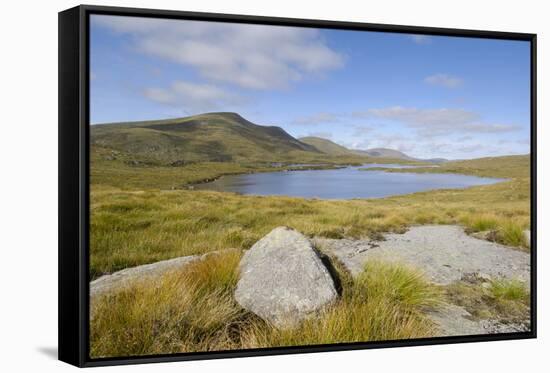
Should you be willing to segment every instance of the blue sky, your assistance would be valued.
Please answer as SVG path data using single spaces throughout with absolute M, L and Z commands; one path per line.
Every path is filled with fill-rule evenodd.
M 324 137 L 351 148 L 363 149 L 381 147 L 397 149 L 417 157 L 442 157 L 456 159 L 509 154 L 529 153 L 530 52 L 528 42 L 467 38 L 299 28 L 94 15 L 91 24 L 91 123 L 98 123 L 170 118 L 215 111 L 233 111 L 258 124 L 281 126 L 295 137 L 310 135 Z

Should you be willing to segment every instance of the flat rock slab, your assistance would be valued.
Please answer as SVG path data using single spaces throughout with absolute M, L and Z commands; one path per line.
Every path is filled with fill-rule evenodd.
M 359 274 L 363 269 L 367 261 L 375 259 L 399 262 L 411 265 L 422 270 L 432 282 L 440 284 L 447 284 L 460 280 L 465 274 L 476 273 L 487 275 L 493 278 L 515 278 L 529 283 L 530 273 L 530 254 L 506 246 L 472 237 L 466 234 L 461 226 L 449 225 L 428 225 L 411 227 L 405 234 L 385 234 L 385 241 L 379 241 L 315 238 L 315 244 L 322 249 L 332 253 L 348 268 L 353 275 Z
M 422 270 L 432 282 L 444 285 L 469 277 L 512 278 L 519 279 L 529 285 L 530 273 L 530 255 L 512 248 L 470 236 L 465 233 L 462 227 L 450 225 L 413 226 L 405 234 L 385 234 L 385 241 L 380 241 L 314 238 L 316 246 L 335 255 L 354 276 L 360 274 L 368 260 L 391 261 L 408 264 Z M 457 305 L 448 304 L 440 309 L 429 313 L 430 318 L 439 328 L 438 336 L 461 336 L 526 331 L 529 327 L 522 324 L 503 324 L 496 320 L 475 320 L 467 310 Z
M 333 279 L 329 270 L 324 264 L 319 254 L 305 236 L 296 231 L 286 227 L 278 227 L 273 230 L 254 245 L 243 257 L 240 264 L 240 278 L 235 291 L 235 299 L 244 308 L 254 313 L 279 328 L 290 327 L 314 313 L 337 298 L 338 294 Z
M 90 283 L 90 297 L 94 298 L 100 295 L 123 287 L 134 281 L 146 278 L 152 278 L 160 276 L 168 271 L 181 268 L 190 263 L 200 259 L 204 256 L 198 255 L 194 255 L 192 256 L 185 256 L 144 265 L 129 268 L 106 275 L 100 277 Z

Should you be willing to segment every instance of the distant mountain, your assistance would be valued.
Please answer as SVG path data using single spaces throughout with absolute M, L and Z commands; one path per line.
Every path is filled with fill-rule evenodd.
M 449 162 L 450 160 L 443 158 L 432 158 L 428 159 L 424 159 L 423 161 L 433 163 L 442 163 Z
M 305 137 L 299 138 L 299 141 L 310 145 L 314 147 L 318 150 L 326 154 L 338 156 L 343 155 L 349 156 L 356 155 L 356 153 L 349 149 L 345 147 L 335 143 L 327 139 L 323 138 L 312 136 Z
M 441 163 L 448 162 L 448 160 L 443 158 L 438 158 L 424 159 L 411 157 L 404 153 L 400 151 L 392 149 L 384 148 L 371 148 L 373 149 L 359 150 L 354 151 L 357 154 L 364 154 L 372 157 L 401 159 L 411 161 L 423 162 L 436 163 Z
M 350 156 L 357 155 L 365 157 L 392 159 L 398 159 L 410 161 L 438 163 L 447 162 L 447 160 L 442 158 L 422 159 L 411 157 L 401 151 L 385 148 L 375 148 L 363 150 L 349 149 L 330 140 L 318 137 L 309 136 L 300 138 L 298 139 L 302 142 L 313 146 L 320 151 L 326 154 L 337 156 L 343 155 Z
M 203 114 L 184 118 L 139 122 L 102 124 L 91 126 L 91 145 L 125 152 L 142 158 L 164 163 L 203 161 L 265 161 L 308 158 L 323 155 L 317 148 L 296 139 L 279 127 L 257 125 L 235 113 L 221 112 Z
M 397 150 L 381 148 L 362 150 L 352 150 L 326 139 L 312 136 L 296 139 L 280 127 L 259 125 L 251 122 L 236 113 L 226 112 L 218 112 L 173 119 L 134 122 L 99 124 L 91 126 L 91 139 L 92 151 L 97 152 L 101 149 L 123 152 L 133 159 L 144 164 L 180 165 L 187 163 L 208 161 L 229 162 L 324 162 L 335 157 L 355 162 L 368 161 L 373 162 L 372 158 L 399 159 L 411 161 L 423 161 L 411 157 Z M 446 160 L 435 159 L 428 162 L 441 162 Z
M 397 150 L 385 148 L 371 148 L 373 149 L 359 150 L 354 151 L 356 154 L 365 155 L 378 158 L 388 158 L 401 159 L 413 161 L 417 161 L 420 160 L 409 156 L 402 152 Z

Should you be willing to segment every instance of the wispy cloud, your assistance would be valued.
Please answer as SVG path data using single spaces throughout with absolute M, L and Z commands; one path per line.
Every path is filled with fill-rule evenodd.
M 416 34 L 412 35 L 409 35 L 409 37 L 414 43 L 422 45 L 429 44 L 433 41 L 432 40 L 431 36 L 425 35 Z
M 309 115 L 301 117 L 295 119 L 292 123 L 298 125 L 317 125 L 321 124 L 338 122 L 340 118 L 336 114 L 328 112 L 320 112 Z
M 230 105 L 237 106 L 245 102 L 243 98 L 211 84 L 199 84 L 183 81 L 176 81 L 169 86 L 164 88 L 148 88 L 143 91 L 144 96 L 153 101 L 164 104 L 181 108 L 189 112 L 196 113 L 215 110 Z
M 440 86 L 447 88 L 455 88 L 459 87 L 463 85 L 463 80 L 460 78 L 446 74 L 439 73 L 427 77 L 423 80 L 427 83 L 431 85 Z
M 371 135 L 374 129 L 373 128 L 369 126 L 368 126 L 357 125 L 353 126 L 353 136 L 360 136 Z
M 369 137 L 365 139 L 358 139 L 355 141 L 344 144 L 350 149 L 363 150 L 379 148 L 387 148 L 397 150 L 404 152 L 411 152 L 415 150 L 417 145 L 411 138 L 400 134 L 392 133 L 381 133 L 374 133 Z
M 474 112 L 462 109 L 450 109 L 446 108 L 434 109 L 426 109 L 410 108 L 398 106 L 383 108 L 375 108 L 364 111 L 353 113 L 354 116 L 364 118 L 377 118 L 393 120 L 403 122 L 408 124 L 421 126 L 426 125 L 433 125 L 438 126 L 443 125 L 448 126 L 471 122 L 479 119 L 479 114 Z
M 343 66 L 345 57 L 329 47 L 318 30 L 313 29 L 273 26 L 189 21 L 111 16 L 94 16 L 93 20 L 99 26 L 108 28 L 114 32 L 129 35 L 136 51 L 196 69 L 201 76 L 209 80 L 233 84 L 244 88 L 261 90 L 282 88 L 313 75 L 318 76 Z
M 425 136 L 435 136 L 456 133 L 464 134 L 465 132 L 474 133 L 499 133 L 512 132 L 521 129 L 520 126 L 509 124 L 489 123 L 481 121 L 481 116 L 475 112 L 462 109 L 451 109 L 447 108 L 433 109 L 423 109 L 396 106 L 392 107 L 377 109 L 372 109 L 361 112 L 355 112 L 353 115 L 357 117 L 386 119 L 404 124 L 409 127 L 416 130 L 421 134 Z

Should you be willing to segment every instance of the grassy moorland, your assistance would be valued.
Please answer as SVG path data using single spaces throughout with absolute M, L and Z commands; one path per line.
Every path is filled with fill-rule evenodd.
M 184 255 L 197 254 L 227 248 L 246 249 L 276 226 L 288 225 L 308 235 L 336 238 L 347 237 L 376 237 L 382 232 L 399 232 L 414 224 L 462 224 L 472 232 L 495 231 L 495 240 L 522 250 L 528 250 L 522 230 L 530 227 L 530 185 L 528 177 L 529 157 L 518 157 L 517 162 L 523 162 L 523 167 L 515 167 L 506 174 L 504 166 L 494 172 L 511 179 L 505 182 L 459 190 L 438 190 L 380 199 L 338 201 L 334 200 L 310 200 L 288 197 L 259 197 L 207 191 L 175 190 L 128 190 L 97 184 L 92 184 L 91 213 L 91 277 L 133 266 Z M 113 175 L 113 184 L 124 183 L 125 175 Z
M 348 164 L 397 162 L 395 160 L 349 154 L 331 146 L 321 151 L 310 144 L 296 140 L 277 127 L 262 128 L 231 114 L 221 113 L 184 119 L 98 126 L 92 129 L 91 177 L 90 279 L 125 268 L 176 257 L 229 249 L 166 275 L 159 281 L 142 281 L 93 299 L 90 342 L 92 357 L 143 355 L 151 354 L 416 338 L 432 336 L 437 333 L 425 310 L 438 308 L 445 300 L 463 306 L 477 318 L 503 318 L 512 322 L 529 318 L 529 292 L 520 282 L 495 280 L 487 286 L 460 282 L 444 287 L 432 285 L 415 268 L 372 261 L 359 277 L 352 279 L 343 266 L 332 258 L 343 284 L 343 296 L 323 310 L 316 319 L 304 322 L 294 329 L 277 330 L 234 302 L 233 293 L 238 277 L 237 267 L 242 253 L 275 227 L 285 225 L 311 236 L 365 238 L 378 239 L 383 232 L 402 232 L 414 224 L 462 224 L 470 232 L 491 232 L 491 239 L 523 250 L 529 250 L 522 231 L 530 225 L 529 156 L 500 157 L 445 163 L 436 168 L 387 169 L 388 172 L 448 172 L 508 179 L 497 184 L 460 189 L 430 191 L 379 199 L 333 200 L 304 199 L 278 196 L 264 197 L 188 189 L 190 185 L 230 174 L 274 171 L 307 167 L 330 168 Z M 224 141 L 231 143 L 231 147 L 222 146 Z

